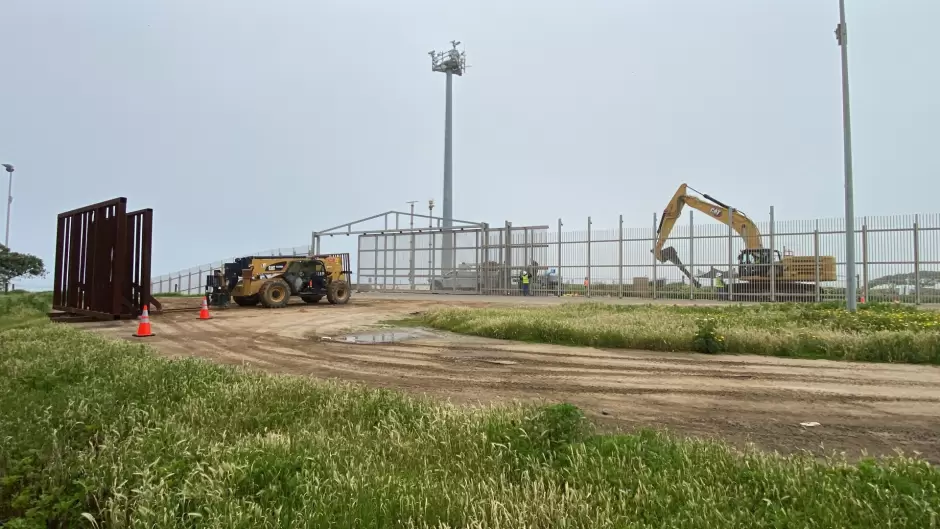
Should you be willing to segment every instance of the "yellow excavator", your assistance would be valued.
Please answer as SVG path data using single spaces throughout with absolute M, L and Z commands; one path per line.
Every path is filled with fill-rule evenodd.
M 745 248 L 739 253 L 737 277 L 731 287 L 733 294 L 741 294 L 744 300 L 770 300 L 772 274 L 776 299 L 783 301 L 804 299 L 815 294 L 816 282 L 836 281 L 836 264 L 833 256 L 813 256 L 781 256 L 778 250 L 763 247 L 761 234 L 755 223 L 744 213 L 723 203 L 707 194 L 699 193 L 702 198 L 688 194 L 689 190 L 699 192 L 682 183 L 664 210 L 657 229 L 657 241 L 652 251 L 657 261 L 674 263 L 698 287 L 699 283 L 691 272 L 682 264 L 675 247 L 663 247 L 686 205 L 698 210 L 732 228 L 745 241 Z M 720 294 L 728 295 L 728 284 L 719 289 Z M 732 279 L 727 277 L 726 283 Z

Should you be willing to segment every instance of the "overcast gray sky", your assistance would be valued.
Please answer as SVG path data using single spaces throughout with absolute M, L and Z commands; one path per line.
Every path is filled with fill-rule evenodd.
M 407 209 L 406 201 L 442 197 L 444 75 L 430 72 L 429 49 L 446 49 L 453 38 L 465 42 L 470 70 L 455 82 L 455 217 L 494 223 L 553 224 L 561 216 L 572 229 L 590 214 L 597 228 L 615 226 L 620 213 L 628 226 L 646 226 L 683 180 L 763 220 L 771 203 L 781 219 L 836 217 L 843 212 L 842 145 L 839 52 L 833 32 L 839 16 L 837 0 L 586 0 L 566 3 L 528 0 L 461 2 L 413 0 L 403 2 L 287 0 L 250 1 L 2 0 L 0 14 L 0 162 L 16 164 L 11 247 L 53 260 L 56 213 L 116 196 L 127 196 L 130 208 L 154 208 L 154 275 L 259 249 L 307 244 L 311 231 L 390 209 Z M 857 215 L 934 212 L 940 185 L 936 125 L 940 120 L 937 22 L 940 10 L 937 0 L 848 0 Z

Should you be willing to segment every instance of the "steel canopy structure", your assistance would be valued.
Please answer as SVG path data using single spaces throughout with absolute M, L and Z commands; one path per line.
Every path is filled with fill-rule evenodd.
M 395 290 L 443 292 L 496 292 L 509 290 L 513 278 L 524 269 L 545 268 L 537 262 L 547 263 L 548 226 L 529 226 L 515 227 L 509 222 L 494 228 L 484 222 L 452 219 L 452 226 L 445 226 L 445 217 L 391 210 L 311 233 L 310 255 L 323 255 L 322 238 L 337 236 L 357 236 L 358 243 L 355 282 L 361 288 Z
M 323 236 L 348 235 L 364 235 L 377 234 L 390 231 L 400 234 L 417 233 L 426 233 L 430 231 L 462 231 L 470 229 L 489 229 L 487 223 L 450 219 L 456 224 L 449 227 L 442 226 L 445 218 L 436 216 L 390 210 L 385 212 L 335 226 L 328 229 L 312 232 L 311 247 L 314 254 L 320 254 L 320 241 Z M 425 219 L 429 221 L 428 226 L 424 227 L 400 227 L 402 217 L 409 219 Z M 384 220 L 385 227 L 381 229 L 369 229 L 365 230 L 353 229 L 357 226 L 380 218 Z M 390 217 L 395 219 L 394 228 L 389 226 Z

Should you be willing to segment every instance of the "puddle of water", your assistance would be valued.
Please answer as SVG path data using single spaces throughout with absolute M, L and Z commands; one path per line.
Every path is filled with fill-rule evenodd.
M 390 343 L 397 342 L 418 337 L 422 333 L 411 331 L 388 331 L 384 332 L 366 333 L 348 335 L 338 338 L 337 341 L 350 343 L 369 344 Z

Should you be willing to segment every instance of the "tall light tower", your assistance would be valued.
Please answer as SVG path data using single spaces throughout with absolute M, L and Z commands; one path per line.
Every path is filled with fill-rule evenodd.
M 442 273 L 453 269 L 453 234 L 447 231 L 452 227 L 453 216 L 452 175 L 452 97 L 453 75 L 462 76 L 466 68 L 466 53 L 458 50 L 459 41 L 451 41 L 452 49 L 442 52 L 430 51 L 432 71 L 446 73 L 445 133 L 444 173 L 443 208 L 443 225 L 445 229 L 442 247 Z
M 847 37 L 845 14 L 845 0 L 839 0 L 840 21 L 835 31 L 837 41 L 841 49 L 842 99 L 843 111 L 844 159 L 845 222 L 846 238 L 846 301 L 848 311 L 855 312 L 857 308 L 855 261 L 854 197 L 850 108 L 848 66 Z

